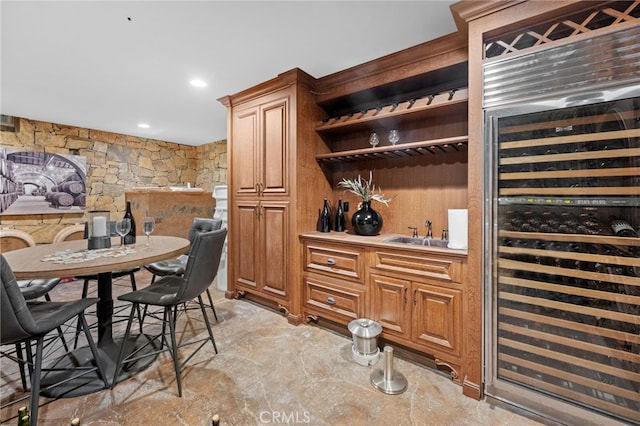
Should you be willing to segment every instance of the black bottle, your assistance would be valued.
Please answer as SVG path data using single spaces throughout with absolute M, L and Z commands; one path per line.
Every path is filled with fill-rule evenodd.
M 331 219 L 327 199 L 324 199 L 324 204 L 320 217 L 321 227 L 320 232 L 330 232 L 332 227 L 331 224 Z
M 341 199 L 339 199 L 336 215 L 335 224 L 335 231 L 339 232 L 343 232 L 345 229 L 345 220 L 343 208 Z
M 126 211 L 124 217 L 126 219 L 130 219 L 131 227 L 130 231 L 124 237 L 124 245 L 131 244 L 136 244 L 136 226 L 135 222 L 134 217 L 131 211 L 131 202 L 127 200 L 126 205 Z

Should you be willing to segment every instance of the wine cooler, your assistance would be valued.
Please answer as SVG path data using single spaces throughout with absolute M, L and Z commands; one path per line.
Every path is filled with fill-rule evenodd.
M 640 41 L 638 27 L 535 52 L 512 59 L 484 64 L 486 232 L 485 236 L 486 394 L 567 424 L 640 424 L 640 237 Z

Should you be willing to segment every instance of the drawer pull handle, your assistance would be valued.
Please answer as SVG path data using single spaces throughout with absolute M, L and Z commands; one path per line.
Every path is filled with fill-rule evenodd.
M 331 258 L 328 258 L 327 261 L 327 265 L 331 266 L 335 266 L 336 264 L 336 263 L 335 259 Z
M 327 300 L 327 304 L 331 305 L 335 305 L 336 304 L 336 300 L 332 297 L 328 297 Z

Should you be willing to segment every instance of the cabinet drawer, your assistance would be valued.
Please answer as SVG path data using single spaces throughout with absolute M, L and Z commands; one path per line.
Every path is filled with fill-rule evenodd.
M 359 291 L 345 288 L 338 287 L 322 279 L 317 279 L 316 277 L 305 275 L 304 281 L 305 281 L 304 295 L 305 299 L 305 307 L 313 311 L 317 311 L 321 314 L 326 313 L 328 318 L 330 318 L 349 321 L 363 316 L 364 300 L 363 293 Z
M 408 273 L 420 276 L 458 283 L 462 283 L 464 272 L 463 264 L 460 259 L 443 257 L 431 254 L 417 255 L 414 253 L 378 250 L 375 254 L 375 268 L 382 271 L 390 271 L 402 273 Z
M 333 277 L 346 278 L 363 283 L 364 279 L 364 250 L 356 247 L 346 247 L 338 245 L 319 244 L 307 242 L 305 245 L 305 271 L 319 272 Z

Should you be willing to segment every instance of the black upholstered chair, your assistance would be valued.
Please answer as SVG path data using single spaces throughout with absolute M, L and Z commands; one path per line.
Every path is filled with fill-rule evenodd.
M 157 276 L 162 277 L 170 275 L 183 275 L 186 268 L 189 251 L 175 259 L 173 259 L 155 262 L 144 266 L 147 270 L 153 274 L 151 282 L 153 284 Z M 213 219 L 207 218 L 194 218 L 188 237 L 189 241 L 193 244 L 194 239 L 197 234 L 220 229 L 222 225 L 222 220 L 217 218 Z M 212 312 L 217 322 L 219 320 L 216 313 L 211 294 L 208 288 L 206 292 Z
M 169 275 L 161 278 L 146 288 L 119 296 L 117 299 L 133 303 L 123 341 L 127 342 L 136 310 L 139 305 L 161 307 L 163 312 L 161 320 L 163 324 L 161 334 L 149 339 L 148 346 L 160 339 L 160 349 L 145 355 L 155 355 L 161 352 L 169 351 L 172 356 L 177 383 L 179 396 L 182 396 L 181 370 L 188 360 L 210 340 L 216 353 L 218 352 L 210 324 L 202 300 L 202 295 L 213 281 L 217 273 L 227 232 L 225 228 L 197 234 L 192 243 L 187 260 L 186 267 L 183 275 Z M 178 346 L 176 336 L 176 330 L 177 307 L 182 304 L 195 298 L 199 300 L 201 312 L 208 332 L 207 337 L 185 342 Z M 113 386 L 124 364 L 142 357 L 137 355 L 140 349 L 124 359 L 127 348 L 125 343 L 121 348 L 114 375 Z M 178 355 L 178 349 L 188 345 L 197 345 L 196 349 L 180 365 Z M 166 331 L 168 325 L 170 341 L 167 340 Z
M 26 300 L 31 300 L 44 296 L 47 301 L 51 301 L 48 293 L 60 283 L 61 278 L 53 278 L 51 279 L 30 279 L 18 280 L 18 285 L 22 293 Z M 32 247 L 36 245 L 35 241 L 31 235 L 23 231 L 22 230 L 0 230 L 0 253 L 4 253 L 10 251 L 23 248 Z
M 61 278 L 51 278 L 47 279 L 29 279 L 17 280 L 18 287 L 26 300 L 34 300 L 43 296 L 46 301 L 52 301 L 48 293 L 52 290 L 61 282 Z M 0 253 L 3 253 L 23 248 L 32 247 L 37 244 L 31 235 L 24 231 L 13 229 L 11 230 L 0 230 Z M 20 362 L 20 374 L 23 388 L 26 389 L 27 385 L 25 372 L 23 368 L 24 364 Z M 21 360 L 23 359 L 22 349 L 21 344 L 15 344 L 16 359 Z M 65 350 L 69 350 L 61 328 L 57 329 Z
M 73 301 L 57 302 L 46 301 L 42 302 L 33 301 L 27 302 L 19 288 L 14 275 L 4 256 L 0 254 L 0 314 L 1 318 L 0 327 L 0 341 L 1 345 L 10 344 L 25 344 L 27 351 L 27 361 L 19 360 L 28 363 L 31 377 L 30 405 L 30 420 L 33 425 L 37 425 L 41 374 L 48 369 L 42 369 L 44 339 L 46 335 L 71 320 L 76 318 L 80 321 L 95 361 L 95 366 L 81 367 L 74 368 L 76 376 L 86 374 L 87 370 L 97 371 L 105 386 L 109 386 L 101 364 L 95 344 L 84 316 L 85 310 L 98 302 L 98 298 L 87 298 Z M 35 342 L 35 357 L 33 356 L 31 346 Z

